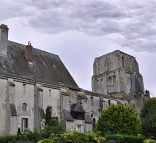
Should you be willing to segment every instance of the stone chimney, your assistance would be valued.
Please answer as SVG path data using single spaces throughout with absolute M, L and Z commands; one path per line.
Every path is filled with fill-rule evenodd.
M 32 52 L 32 48 L 33 48 L 30 42 L 31 41 L 28 41 L 28 45 L 25 47 L 24 51 L 24 55 L 28 62 L 32 62 L 32 57 L 33 59 Z
M 1 24 L 0 27 L 0 56 L 7 56 L 8 40 L 8 31 L 9 29 L 7 25 Z

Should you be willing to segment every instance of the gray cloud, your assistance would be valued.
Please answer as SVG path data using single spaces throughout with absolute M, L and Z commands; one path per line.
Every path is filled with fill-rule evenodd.
M 104 35 L 112 33 L 119 34 L 116 37 L 115 41 L 123 47 L 129 47 L 137 51 L 147 51 L 156 52 L 156 44 L 155 40 L 156 36 L 156 1 L 154 0 L 120 0 L 84 0 L 36 0 L 26 0 L 28 1 L 20 0 L 16 0 L 12 1 L 8 0 L 1 0 L 0 11 L 0 20 L 19 17 L 27 19 L 28 24 L 36 30 L 36 31 L 48 33 L 56 33 L 69 30 L 75 30 L 94 35 Z

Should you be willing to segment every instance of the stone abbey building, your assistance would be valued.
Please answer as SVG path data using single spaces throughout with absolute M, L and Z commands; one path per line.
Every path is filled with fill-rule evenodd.
M 52 106 L 52 116 L 57 118 L 64 123 L 65 128 L 67 131 L 74 130 L 81 132 L 91 131 L 95 128 L 95 124 L 102 109 L 108 107 L 113 104 L 131 104 L 139 110 L 143 104 L 144 97 L 147 96 L 144 91 L 143 77 L 139 72 L 139 65 L 134 57 L 120 51 L 115 51 L 102 56 L 95 59 L 94 66 L 94 70 L 92 80 L 92 91 L 88 91 L 83 89 L 78 86 L 58 56 L 54 54 L 34 48 L 30 42 L 26 45 L 21 44 L 14 42 L 8 40 L 8 27 L 2 23 L 0 26 L 0 135 L 8 134 L 15 135 L 19 127 L 22 132 L 26 129 L 35 130 L 39 130 L 44 124 L 45 110 L 48 106 Z

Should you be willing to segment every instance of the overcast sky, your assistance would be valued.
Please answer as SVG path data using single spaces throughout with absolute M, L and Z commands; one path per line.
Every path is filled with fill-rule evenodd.
M 152 96 L 156 95 L 156 0 L 0 0 L 0 22 L 9 25 L 9 38 L 10 40 L 25 44 L 30 40 L 34 47 L 53 53 L 58 54 L 76 81 L 81 88 L 91 90 L 92 65 L 95 57 L 99 56 L 118 49 L 135 56 L 140 66 L 140 71 L 144 78 L 145 89 L 147 89 L 151 91 Z

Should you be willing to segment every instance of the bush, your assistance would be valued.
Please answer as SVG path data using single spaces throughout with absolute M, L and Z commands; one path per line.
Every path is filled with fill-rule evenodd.
M 114 141 L 118 143 L 143 143 L 144 137 L 140 136 L 127 135 L 117 134 L 114 134 L 110 135 L 105 135 L 106 140 L 109 141 L 113 140 Z
M 64 131 L 63 126 L 64 125 L 60 124 L 56 126 L 46 126 L 43 130 L 42 128 L 40 135 L 41 133 L 42 139 L 44 138 L 48 139 L 49 138 L 51 134 L 57 134 L 65 132 Z
M 30 138 L 26 135 L 19 135 L 21 136 L 17 135 L 19 136 L 0 136 L 0 143 L 4 143 L 17 142 L 21 142 L 19 143 L 26 142 L 28 143 L 34 140 L 30 140 Z
M 44 139 L 38 142 L 39 143 L 50 143 L 48 139 Z
M 148 100 L 144 105 L 143 109 L 141 111 L 142 129 L 142 131 L 145 136 L 148 137 L 156 139 L 156 98 L 152 98 Z
M 45 128 L 41 130 L 41 133 L 42 139 L 44 138 L 48 139 L 49 137 L 52 133 L 55 134 L 62 133 L 64 130 L 63 125 L 59 122 L 58 117 L 52 117 L 52 108 L 51 106 L 47 106 L 46 110 L 45 119 Z
M 45 119 L 45 125 L 46 125 L 50 126 L 52 123 L 52 114 L 51 116 L 52 112 L 52 107 L 51 106 L 47 106 L 46 110 Z
M 97 120 L 97 124 L 96 131 L 97 131 L 101 134 L 108 133 L 112 133 L 112 134 L 116 133 L 127 134 L 135 134 L 133 135 L 140 133 L 141 129 L 141 123 L 137 113 L 135 109 L 130 105 L 112 105 L 112 106 L 108 108 L 103 110 L 100 117 L 99 118 L 98 122 Z
M 83 133 L 73 132 L 69 132 L 67 133 L 60 134 L 54 135 L 55 134 L 51 135 L 51 136 L 48 141 L 47 139 L 45 140 L 43 140 L 37 143 L 105 143 L 105 138 L 101 137 L 94 133 Z
M 17 138 L 14 136 L 1 136 L 0 139 L 0 143 L 6 143 L 10 141 L 13 141 Z
M 143 143 L 156 143 L 156 141 L 151 139 L 147 139 L 143 141 L 145 142 Z

